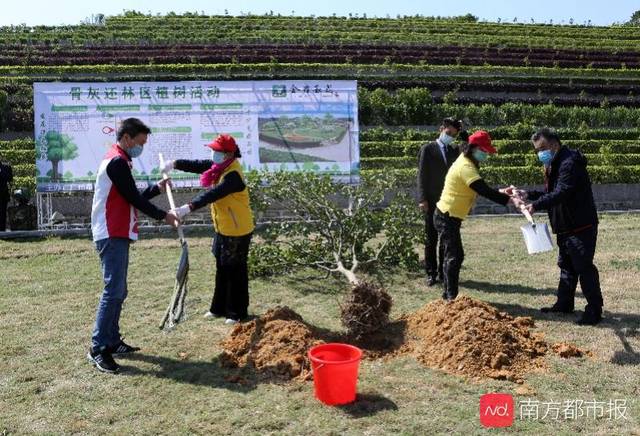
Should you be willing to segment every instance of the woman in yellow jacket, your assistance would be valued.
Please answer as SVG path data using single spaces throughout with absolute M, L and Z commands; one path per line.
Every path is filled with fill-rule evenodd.
M 249 202 L 249 194 L 238 159 L 241 155 L 234 138 L 229 135 L 221 135 L 208 145 L 213 151 L 212 160 L 178 160 L 166 162 L 163 170 L 168 172 L 174 169 L 201 174 L 200 179 L 201 185 L 210 189 L 197 195 L 188 203 L 174 210 L 180 219 L 189 213 L 211 203 L 211 212 L 215 233 L 212 250 L 216 260 L 216 284 L 211 306 L 205 317 L 225 317 L 225 324 L 235 324 L 248 316 L 249 295 L 248 290 L 248 252 L 254 226 L 253 217 Z
M 442 193 L 434 214 L 434 223 L 443 247 L 443 276 L 444 290 L 442 298 L 448 301 L 455 299 L 458 293 L 459 275 L 464 258 L 464 253 L 460 231 L 462 221 L 467 217 L 476 201 L 477 196 L 480 195 L 500 204 L 505 205 L 520 201 L 507 195 L 510 189 L 495 190 L 487 185 L 479 173 L 479 166 L 489 155 L 498 152 L 491 144 L 491 139 L 488 133 L 481 130 L 470 135 L 467 144 L 461 145 L 461 153 L 448 171 Z

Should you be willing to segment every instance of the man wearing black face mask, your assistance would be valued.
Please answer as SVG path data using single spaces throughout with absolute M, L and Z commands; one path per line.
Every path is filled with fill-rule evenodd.
M 174 213 L 163 211 L 149 201 L 163 190 L 167 182 L 163 181 L 140 192 L 137 188 L 131 171 L 132 165 L 131 158 L 140 156 L 148 135 L 151 131 L 143 122 L 135 118 L 124 119 L 117 133 L 118 143 L 113 145 L 104 158 L 97 172 L 92 208 L 91 224 L 93 239 L 101 261 L 104 285 L 104 289 L 98 305 L 92 339 L 92 344 L 86 358 L 102 372 L 115 373 L 120 368 L 111 355 L 135 352 L 140 348 L 130 346 L 123 341 L 119 329 L 119 322 L 122 306 L 127 294 L 127 277 L 130 243 L 138 239 L 137 210 L 173 226 L 177 226 L 178 218 Z
M 417 183 L 417 192 L 419 204 L 425 215 L 425 266 L 428 286 L 432 286 L 439 281 L 443 281 L 442 262 L 443 258 L 442 245 L 438 248 L 438 234 L 433 221 L 435 206 L 439 199 L 442 192 L 447 171 L 459 155 L 459 149 L 452 147 L 453 142 L 462 128 L 462 122 L 451 118 L 445 118 L 440 127 L 440 134 L 436 141 L 423 145 L 419 153 Z

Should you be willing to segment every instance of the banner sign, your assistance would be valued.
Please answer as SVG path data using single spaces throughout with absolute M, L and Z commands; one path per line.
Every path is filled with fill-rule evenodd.
M 245 170 L 285 171 L 310 171 L 334 175 L 349 182 L 358 181 L 359 167 L 357 85 L 355 81 L 320 81 L 290 80 L 286 81 L 209 81 L 82 83 L 60 82 L 34 83 L 34 99 L 37 181 L 38 191 L 48 192 L 57 191 L 92 190 L 96 171 L 107 150 L 116 142 L 116 133 L 122 120 L 131 117 L 139 118 L 152 129 L 142 155 L 134 160 L 134 176 L 141 185 L 160 179 L 158 153 L 163 153 L 166 159 L 210 159 L 211 150 L 204 146 L 221 133 L 231 134 L 236 140 L 242 154 L 240 161 Z M 175 171 L 172 175 L 176 187 L 199 186 L 199 175 Z

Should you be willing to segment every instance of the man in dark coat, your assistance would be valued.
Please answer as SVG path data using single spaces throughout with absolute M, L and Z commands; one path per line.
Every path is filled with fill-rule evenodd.
M 420 150 L 417 177 L 417 192 L 419 205 L 425 215 L 425 266 L 428 286 L 432 286 L 438 281 L 442 281 L 442 261 L 443 257 L 442 246 L 438 249 L 438 234 L 435 228 L 433 219 L 436 206 L 442 192 L 447 171 L 459 155 L 458 149 L 452 146 L 455 138 L 462 128 L 462 122 L 451 118 L 445 118 L 440 127 L 440 135 L 435 141 L 423 145 Z
M 0 161 L 0 231 L 6 231 L 6 225 L 7 207 L 9 203 L 10 197 L 9 189 L 9 185 L 13 180 L 13 172 L 11 166 Z
M 575 292 L 579 281 L 587 303 L 584 313 L 577 323 L 583 325 L 595 325 L 601 320 L 603 303 L 598 270 L 593 262 L 596 247 L 598 228 L 598 219 L 585 157 L 579 151 L 571 150 L 562 145 L 558 136 L 552 129 L 542 128 L 532 136 L 532 142 L 540 160 L 545 166 L 545 191 L 529 191 L 522 196 L 531 201 L 526 207 L 532 213 L 538 210 L 547 210 L 552 230 L 556 234 L 559 251 L 558 263 L 560 274 L 556 303 L 552 306 L 542 308 L 543 312 L 573 313 Z

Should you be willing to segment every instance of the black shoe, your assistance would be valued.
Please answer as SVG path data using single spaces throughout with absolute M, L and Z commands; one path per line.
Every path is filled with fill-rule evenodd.
M 590 326 L 597 325 L 602 319 L 602 315 L 597 313 L 591 313 L 585 312 L 575 323 L 578 325 L 592 325 Z
M 431 287 L 435 285 L 438 281 L 436 277 L 434 276 L 428 276 L 427 279 L 427 286 Z
M 570 307 L 564 307 L 557 304 L 552 305 L 554 306 L 547 307 L 543 307 L 539 310 L 544 313 L 561 313 L 570 314 L 574 312 L 574 309 Z
M 99 352 L 95 352 L 92 347 L 87 354 L 87 358 L 90 362 L 94 364 L 97 369 L 102 372 L 109 373 L 117 373 L 120 367 L 114 360 L 111 354 L 107 351 Z
M 128 345 L 121 339 L 119 344 L 115 345 L 117 346 L 110 347 L 109 351 L 110 351 L 112 355 L 120 355 L 132 353 L 139 351 L 140 351 L 141 348 Z

